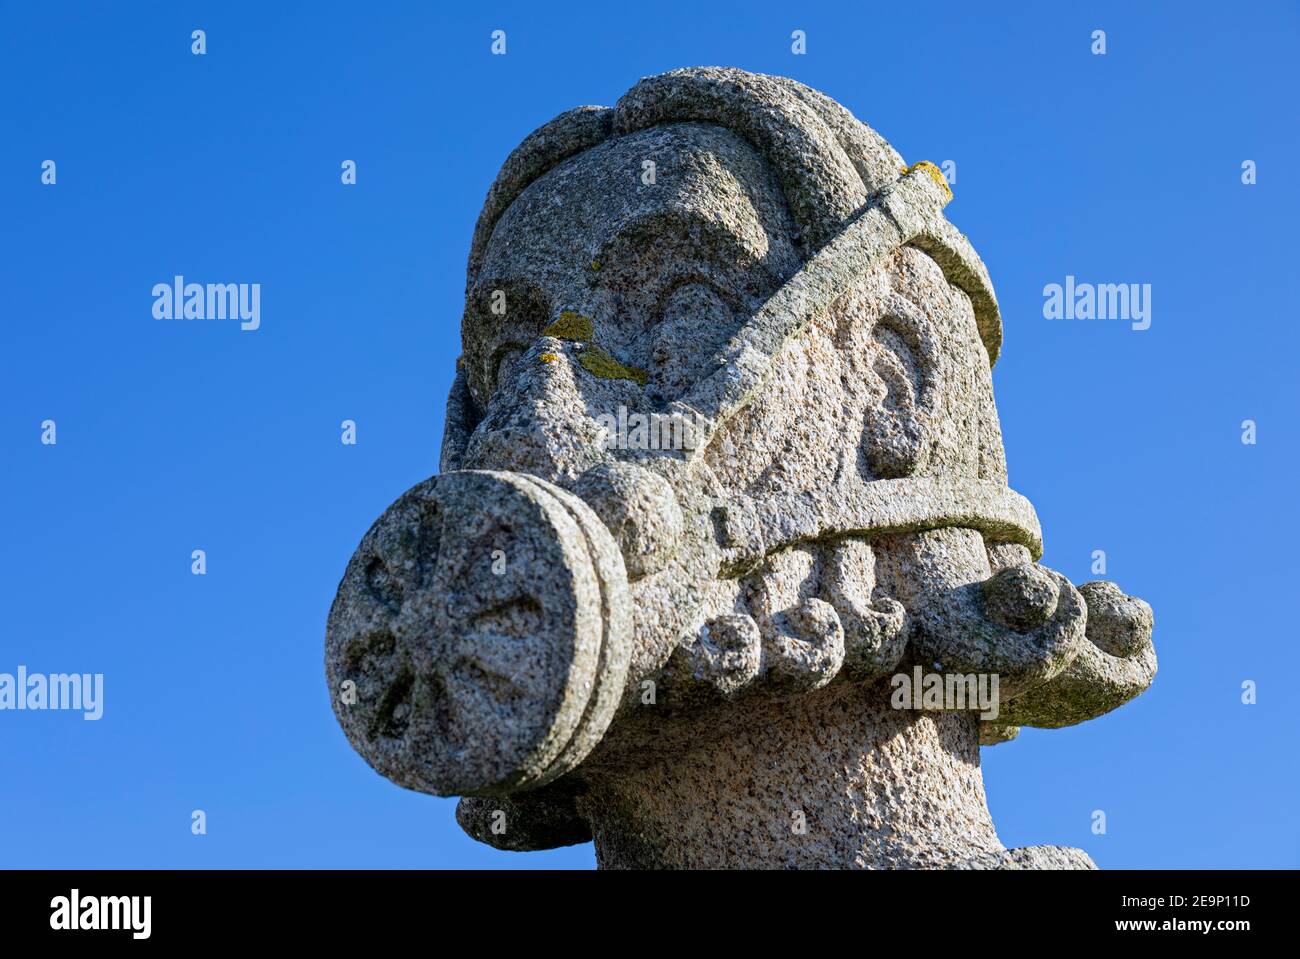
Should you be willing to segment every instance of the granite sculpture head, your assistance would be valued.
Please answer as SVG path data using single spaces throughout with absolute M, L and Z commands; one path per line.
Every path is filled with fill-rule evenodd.
M 812 717 L 849 697 L 885 725 L 895 675 L 995 676 L 999 703 L 977 715 L 972 702 L 936 704 L 985 827 L 977 747 L 1011 738 L 1017 725 L 1065 726 L 1111 710 L 1146 688 L 1154 674 L 1150 607 L 1103 582 L 1079 587 L 1035 562 L 1043 550 L 1033 507 L 1009 488 L 991 374 L 1001 343 L 1001 320 L 988 273 L 967 240 L 942 217 L 952 192 L 935 166 L 913 166 L 835 102 L 793 81 L 722 69 L 688 69 L 642 80 L 613 109 L 585 107 L 558 116 L 513 152 L 490 191 L 471 244 L 459 366 L 448 405 L 441 473 L 406 492 L 370 529 L 348 567 L 329 619 L 326 663 L 337 715 L 353 746 L 381 773 L 404 787 L 463 799 L 458 816 L 470 834 L 504 848 L 541 848 L 596 836 L 603 864 L 699 864 L 696 852 L 654 841 L 630 782 L 714 746 L 777 735 L 794 702 Z M 970 841 L 928 825 L 937 852 L 855 852 L 849 862 L 946 862 L 1002 853 L 995 836 Z

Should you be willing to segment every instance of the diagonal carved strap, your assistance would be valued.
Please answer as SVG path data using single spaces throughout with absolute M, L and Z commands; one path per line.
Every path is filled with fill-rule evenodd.
M 916 169 L 879 191 L 855 218 L 772 296 L 729 344 L 721 367 L 668 409 L 684 419 L 703 424 L 691 458 L 701 455 L 721 425 L 743 407 L 766 378 L 783 344 L 826 310 L 858 279 L 902 246 L 912 243 L 932 254 L 952 283 L 970 294 L 991 361 L 996 358 L 1000 329 L 996 304 L 986 272 L 964 237 L 943 218 L 942 211 L 951 194 L 926 169 Z

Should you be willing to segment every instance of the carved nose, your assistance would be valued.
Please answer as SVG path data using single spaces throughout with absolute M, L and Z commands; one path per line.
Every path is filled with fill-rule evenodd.
M 377 771 L 403 786 L 440 795 L 490 794 L 539 785 L 573 768 L 597 742 L 610 721 L 622 689 L 630 651 L 630 613 L 623 561 L 607 530 L 578 498 L 531 476 L 512 473 L 461 471 L 436 476 L 414 487 L 390 506 L 364 537 L 343 577 L 327 626 L 326 665 L 337 716 L 352 745 Z M 349 682 L 354 693 L 351 703 L 338 692 Z

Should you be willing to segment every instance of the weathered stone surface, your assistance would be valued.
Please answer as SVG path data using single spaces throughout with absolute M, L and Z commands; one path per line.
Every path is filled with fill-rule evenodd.
M 460 471 L 429 479 L 406 493 L 371 527 L 348 567 L 329 619 L 326 667 L 332 688 L 355 684 L 355 704 L 336 696 L 336 714 L 354 747 L 380 772 L 401 785 L 439 794 L 503 793 L 547 782 L 575 766 L 604 732 L 619 702 L 629 649 L 628 596 L 621 558 L 604 527 L 578 498 L 533 477 L 518 474 Z M 509 737 L 484 736 L 491 729 L 510 729 Z
M 577 783 L 566 778 L 556 783 L 509 797 L 464 797 L 457 805 L 456 820 L 465 832 L 475 839 L 499 849 L 518 852 L 547 849 L 592 841 L 590 826 L 576 812 L 574 789 Z
M 1115 584 L 1107 582 L 1090 582 L 1078 587 L 1087 604 L 1087 641 L 1079 653 L 1054 680 L 1010 702 L 999 719 L 1007 723 L 1048 728 L 1056 728 L 1077 724 L 1111 711 L 1143 692 L 1152 682 L 1156 669 L 1156 658 L 1151 641 L 1153 614 L 1150 606 L 1139 598 L 1124 595 Z
M 406 493 L 372 527 L 346 570 L 327 628 L 327 671 L 338 717 L 354 747 L 382 774 L 407 788 L 464 797 L 456 817 L 470 835 L 504 849 L 536 849 L 594 838 L 601 867 L 1091 868 L 1084 853 L 1052 846 L 1003 849 L 988 814 L 978 748 L 1014 739 L 1020 725 L 1061 726 L 1100 715 L 1142 692 L 1154 676 L 1150 607 L 1107 584 L 1074 585 L 1040 564 L 1043 540 L 1033 505 L 1010 489 L 990 372 L 1003 343 L 998 307 L 988 273 L 967 239 L 942 216 L 952 192 L 933 164 L 906 165 L 881 137 L 824 95 L 793 81 L 721 68 L 693 68 L 641 80 L 613 108 L 579 107 L 544 125 L 511 154 L 490 191 L 471 243 L 458 373 L 448 401 L 441 474 Z M 953 694 L 982 678 L 998 681 L 993 710 Z

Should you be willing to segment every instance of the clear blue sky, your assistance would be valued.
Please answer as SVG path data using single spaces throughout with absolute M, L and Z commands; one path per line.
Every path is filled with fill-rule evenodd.
M 793 3 L 516 5 L 305 3 L 5 3 L 0 21 L 0 253 L 7 310 L 0 331 L 0 475 L 2 497 L 0 670 L 104 672 L 105 718 L 91 723 L 71 713 L 0 712 L 0 866 L 592 867 L 591 845 L 528 855 L 500 853 L 466 839 L 452 820 L 453 802 L 403 791 L 377 776 L 350 750 L 329 709 L 322 667 L 323 623 L 344 565 L 366 527 L 395 496 L 436 470 L 444 404 L 456 357 L 466 254 L 483 195 L 508 151 L 535 126 L 579 103 L 611 104 L 639 77 L 683 65 L 718 64 L 792 76 L 828 93 L 882 133 L 907 159 L 957 162 L 952 218 L 986 260 L 1002 304 L 1007 343 L 994 375 L 1013 485 L 1037 504 L 1050 565 L 1082 583 L 1094 548 L 1107 551 L 1109 577 L 1155 606 L 1160 673 L 1147 695 L 1105 718 L 983 751 L 990 806 L 1004 842 L 1082 845 L 1103 867 L 1300 865 L 1297 561 L 1297 170 L 1300 19 L 1295 4 L 846 4 L 836 13 Z M 150 289 L 178 273 L 202 281 L 261 282 L 261 329 L 154 321 Z M 1065 278 L 1152 284 L 1152 326 L 1044 320 L 1042 288 Z M 357 446 L 339 443 L 341 420 L 358 422 Z M 339 184 L 342 160 L 358 162 L 358 185 Z M 206 810 L 209 835 L 191 836 L 190 813 Z M 489 34 L 507 30 L 507 56 L 491 56 Z M 207 550 L 208 575 L 190 575 L 194 548 Z M 57 447 L 40 444 L 42 420 L 57 421 Z M 1092 30 L 1106 30 L 1108 54 L 1090 55 Z M 807 31 L 807 55 L 790 53 L 791 30 Z M 207 30 L 207 55 L 190 54 L 194 28 Z M 1241 705 L 1242 681 L 1258 682 L 1258 704 Z M 1241 443 L 1242 420 L 1258 422 L 1258 444 Z M 1107 835 L 1090 832 L 1092 810 L 1107 811 Z M 39 183 L 45 159 L 57 161 L 57 185 Z M 1240 183 L 1245 159 L 1258 163 L 1258 184 Z

